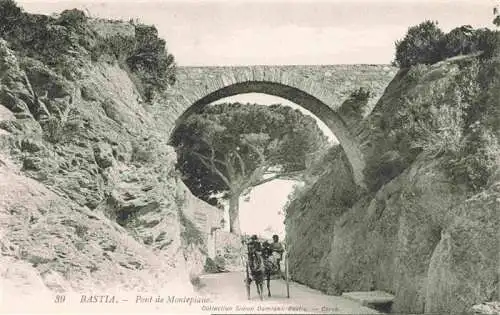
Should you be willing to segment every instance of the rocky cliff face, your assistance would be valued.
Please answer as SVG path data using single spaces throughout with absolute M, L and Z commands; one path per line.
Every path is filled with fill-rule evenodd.
M 209 221 L 218 217 L 218 211 L 196 199 L 182 183 L 175 169 L 176 156 L 173 148 L 167 145 L 168 137 L 163 123 L 155 120 L 149 112 L 156 102 L 145 103 L 141 76 L 135 75 L 113 54 L 96 54 L 96 45 L 108 36 L 119 34 L 134 37 L 134 28 L 130 24 L 85 20 L 76 26 L 70 21 L 62 22 L 48 17 L 23 14 L 2 31 L 6 39 L 0 39 L 0 176 L 1 274 L 5 282 L 3 290 L 6 295 L 27 294 L 52 291 L 79 291 L 134 290 L 155 292 L 172 285 L 190 290 L 189 277 L 201 271 L 205 260 L 207 235 L 203 227 L 211 222 L 195 223 L 195 213 L 208 213 Z M 46 38 L 27 38 L 35 33 L 52 34 L 56 41 L 51 42 Z
M 472 305 L 499 299 L 498 241 L 500 198 L 498 168 L 500 164 L 498 98 L 499 60 L 481 61 L 473 57 L 444 61 L 432 66 L 419 66 L 399 73 L 388 87 L 371 114 L 362 123 L 363 129 L 358 136 L 368 157 L 367 176 L 370 190 L 355 194 L 349 167 L 340 154 L 326 168 L 326 173 L 313 185 L 298 193 L 287 209 L 287 240 L 291 250 L 290 265 L 294 279 L 333 294 L 349 291 L 366 290 L 383 290 L 395 294 L 393 312 L 458 313 L 469 310 Z

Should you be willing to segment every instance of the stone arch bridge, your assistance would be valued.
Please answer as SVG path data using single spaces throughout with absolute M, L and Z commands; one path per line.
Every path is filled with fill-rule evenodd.
M 384 65 L 332 65 L 330 66 L 253 66 L 231 67 L 179 67 L 177 77 L 178 81 L 174 87 L 170 99 L 173 104 L 166 104 L 175 111 L 169 111 L 169 117 L 165 117 L 170 123 L 172 127 L 171 134 L 180 123 L 190 115 L 200 110 L 206 105 L 223 98 L 240 94 L 251 93 L 261 93 L 281 97 L 293 102 L 309 111 L 321 120 L 331 129 L 344 150 L 351 165 L 355 182 L 361 187 L 365 187 L 363 171 L 365 164 L 365 159 L 357 139 L 355 128 L 359 121 L 352 121 L 338 110 L 352 91 L 361 87 L 369 88 L 373 95 L 369 102 L 371 109 L 382 94 L 385 88 L 396 73 L 397 69 Z

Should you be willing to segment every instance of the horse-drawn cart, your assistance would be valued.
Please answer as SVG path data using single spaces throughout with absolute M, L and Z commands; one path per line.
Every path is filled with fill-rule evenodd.
M 282 254 L 280 254 L 275 252 L 268 254 L 252 246 L 247 246 L 247 250 L 242 260 L 245 268 L 245 282 L 248 300 L 250 297 L 251 282 L 255 282 L 258 295 L 262 301 L 264 278 L 267 282 L 268 296 L 271 296 L 270 287 L 270 280 L 280 279 L 284 279 L 286 283 L 286 294 L 287 298 L 290 298 L 289 282 L 289 276 L 288 253 L 285 246 Z

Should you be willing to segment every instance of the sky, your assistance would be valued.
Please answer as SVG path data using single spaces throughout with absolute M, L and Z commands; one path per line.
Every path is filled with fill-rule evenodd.
M 210 65 L 291 64 L 387 64 L 392 61 L 395 41 L 403 37 L 408 27 L 419 23 L 426 19 L 437 20 L 444 31 L 467 23 L 475 27 L 492 26 L 492 11 L 496 0 L 391 0 L 271 1 L 219 0 L 197 1 L 193 0 L 177 1 L 145 1 L 93 0 L 81 1 L 59 0 L 17 0 L 26 11 L 48 14 L 75 7 L 86 10 L 92 16 L 127 20 L 137 18 L 144 23 L 156 25 L 160 34 L 167 42 L 168 47 L 180 66 Z
M 284 239 L 285 234 L 285 230 L 283 208 L 287 201 L 288 195 L 291 193 L 296 182 L 287 180 L 274 180 L 274 181 L 255 187 L 249 195 L 249 200 L 240 199 L 240 229 L 247 234 L 257 234 L 262 237 L 271 238 L 273 234 L 279 235 L 280 239 Z

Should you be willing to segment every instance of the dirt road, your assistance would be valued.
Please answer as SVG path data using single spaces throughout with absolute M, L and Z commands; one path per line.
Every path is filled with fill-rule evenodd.
M 286 286 L 284 280 L 271 280 L 271 291 L 272 297 L 267 297 L 267 290 L 264 283 L 264 301 L 259 300 L 254 283 L 252 284 L 251 291 L 251 300 L 247 299 L 245 286 L 243 281 L 244 277 L 242 272 L 229 272 L 231 273 L 209 274 L 200 276 L 202 287 L 199 293 L 210 297 L 211 301 L 210 305 L 206 305 L 204 311 L 218 314 L 227 313 L 293 313 L 302 314 L 306 313 L 329 314 L 381 314 L 376 311 L 339 296 L 332 296 L 326 295 L 318 291 L 296 283 L 290 283 L 290 298 L 286 298 Z

